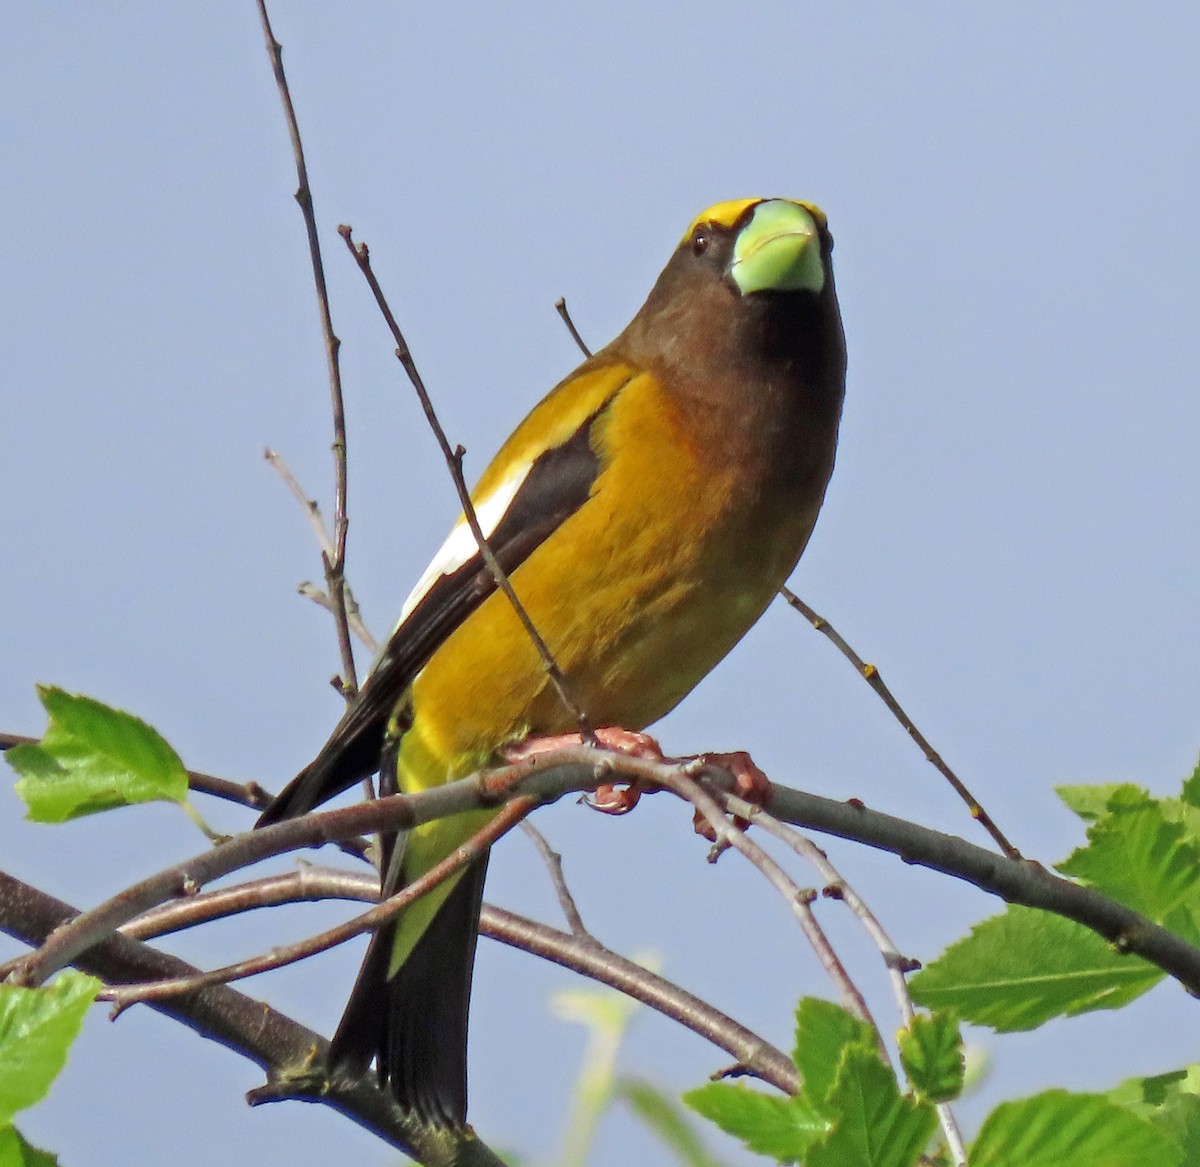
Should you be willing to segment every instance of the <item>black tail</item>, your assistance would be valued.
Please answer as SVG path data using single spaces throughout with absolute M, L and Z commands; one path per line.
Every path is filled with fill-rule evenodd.
M 403 1106 L 434 1126 L 463 1127 L 467 1108 L 467 1073 L 466 1060 L 468 1009 L 487 857 L 468 866 L 447 899 L 392 980 L 387 979 L 394 930 L 386 928 L 375 935 L 331 1047 L 331 1063 L 337 1069 L 360 1077 L 375 1060 L 381 1082 Z

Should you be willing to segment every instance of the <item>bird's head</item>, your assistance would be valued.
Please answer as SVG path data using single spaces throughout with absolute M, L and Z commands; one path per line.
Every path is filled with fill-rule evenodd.
M 691 223 L 641 310 L 612 348 L 700 394 L 733 378 L 745 386 L 795 383 L 833 403 L 840 402 L 845 370 L 844 342 L 831 265 L 832 241 L 824 214 L 813 204 L 781 198 L 756 198 L 721 202 L 705 210 Z
M 827 282 L 825 254 L 829 251 L 827 220 L 822 212 L 811 204 L 779 198 L 735 200 L 719 203 L 707 209 L 693 221 L 681 242 L 673 264 L 701 266 L 711 275 L 717 274 L 740 297 L 761 293 L 799 291 L 819 295 Z

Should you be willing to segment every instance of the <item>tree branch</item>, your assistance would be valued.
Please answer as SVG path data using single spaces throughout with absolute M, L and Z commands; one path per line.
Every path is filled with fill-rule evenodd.
M 468 863 L 486 853 L 488 848 L 536 807 L 536 799 L 518 795 L 510 801 L 473 836 L 428 870 L 392 896 L 361 915 L 316 935 L 290 945 L 274 948 L 269 952 L 218 969 L 163 981 L 159 980 L 106 991 L 100 996 L 114 1003 L 114 1017 L 133 1004 L 191 992 L 211 985 L 224 984 L 291 964 L 336 946 L 366 932 L 381 928 L 417 899 L 448 879 Z
M 326 1039 L 263 1003 L 221 985 L 167 1002 L 155 1002 L 150 1007 L 261 1066 L 271 1082 L 285 1081 L 293 1097 L 305 1083 L 312 1083 L 306 1098 L 325 1103 L 389 1143 L 434 1167 L 501 1167 L 501 1160 L 472 1134 L 424 1129 L 367 1076 L 354 1080 L 312 1074 L 329 1053 Z M 78 957 L 78 967 L 112 984 L 175 977 L 197 971 L 185 963 L 125 936 L 110 936 Z M 78 914 L 75 909 L 0 871 L 0 929 L 29 945 L 39 945 Z M 269 1100 L 269 1092 L 252 1096 L 255 1102 Z
M 736 1058 L 740 1069 L 790 1094 L 798 1090 L 798 1072 L 785 1054 L 708 1003 L 601 944 L 591 935 L 570 934 L 485 903 L 480 922 L 480 934 L 553 962 L 627 994 L 698 1034 Z M 378 902 L 378 881 L 374 876 L 329 868 L 307 866 L 289 874 L 264 877 L 248 883 L 199 894 L 189 900 L 161 906 L 122 927 L 122 935 L 148 939 L 238 913 L 284 903 L 335 898 Z
M 680 763 L 662 762 L 575 744 L 413 795 L 396 795 L 367 804 L 308 815 L 242 835 L 155 876 L 80 917 L 89 931 L 89 939 L 72 932 L 69 943 L 56 936 L 53 959 L 67 964 L 85 947 L 159 902 L 194 891 L 211 880 L 274 854 L 320 845 L 364 833 L 401 829 L 448 815 L 494 806 L 512 794 L 530 794 L 546 804 L 570 792 L 588 791 L 613 779 L 642 783 L 646 788 L 671 787 L 683 771 Z M 1179 981 L 1191 993 L 1200 997 L 1200 950 L 1149 919 L 1090 888 L 1073 883 L 1032 861 L 1010 859 L 964 840 L 866 807 L 856 799 L 843 802 L 773 783 L 765 810 L 784 823 L 837 836 L 897 855 L 901 859 L 969 883 L 1008 902 L 1049 911 L 1084 925 L 1124 952 L 1139 955 Z M 692 777 L 713 781 L 722 789 L 732 788 L 733 776 L 711 765 Z

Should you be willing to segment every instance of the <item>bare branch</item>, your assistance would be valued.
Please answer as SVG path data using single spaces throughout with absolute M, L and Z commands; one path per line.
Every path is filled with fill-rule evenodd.
M 392 897 L 357 917 L 317 935 L 219 969 L 171 980 L 150 982 L 102 991 L 99 996 L 114 1003 L 114 1017 L 133 1004 L 191 992 L 211 985 L 224 984 L 288 965 L 334 947 L 368 931 L 375 931 L 392 920 L 407 906 L 446 880 L 474 859 L 481 857 L 496 840 L 511 829 L 538 805 L 537 800 L 526 796 L 517 796 L 510 801 L 472 837 Z
M 213 986 L 183 998 L 153 1003 L 150 1007 L 263 1067 L 271 1082 L 285 1082 L 293 1097 L 304 1088 L 310 1100 L 324 1102 L 397 1148 L 434 1167 L 500 1167 L 501 1161 L 479 1140 L 428 1128 L 400 1110 L 396 1102 L 367 1075 L 353 1080 L 319 1073 L 329 1051 L 325 1039 L 267 1005 L 224 986 Z M 111 935 L 79 957 L 77 966 L 111 984 L 181 976 L 196 971 L 184 962 L 124 936 Z M 0 871 L 0 929 L 29 945 L 38 945 L 77 916 L 76 909 Z M 266 1100 L 267 1094 L 255 1094 L 255 1100 Z
M 788 604 L 807 618 L 813 626 L 830 640 L 863 677 L 884 703 L 896 719 L 922 751 L 925 757 L 946 779 L 967 805 L 970 813 L 992 837 L 1006 857 L 1013 860 L 1021 860 L 1021 854 L 1008 840 L 989 815 L 911 720 L 885 684 L 876 666 L 865 662 L 831 625 L 787 587 L 782 587 L 779 593 Z
M 798 1087 L 797 1071 L 785 1054 L 708 1003 L 602 945 L 593 937 L 572 935 L 485 903 L 480 922 L 481 934 L 556 963 L 631 996 L 686 1027 L 738 1059 L 738 1072 L 751 1075 L 792 1094 Z M 283 903 L 333 898 L 377 902 L 378 879 L 331 868 L 306 866 L 294 872 L 200 894 L 188 900 L 159 907 L 121 928 L 122 934 L 147 939 L 237 913 Z
M 190 894 L 211 880 L 274 854 L 320 845 L 360 834 L 408 828 L 418 823 L 495 805 L 514 793 L 531 794 L 548 804 L 566 793 L 588 791 L 615 779 L 640 783 L 644 788 L 669 787 L 682 774 L 679 763 L 661 762 L 584 745 L 571 745 L 412 795 L 398 795 L 345 809 L 315 813 L 240 836 L 145 881 L 84 916 L 88 937 L 55 938 L 49 962 L 70 963 L 78 952 L 142 912 L 174 896 Z M 969 883 L 1008 902 L 1048 911 L 1084 925 L 1125 953 L 1139 955 L 1179 981 L 1191 993 L 1200 997 L 1200 950 L 1144 916 L 1092 889 L 1066 880 L 1034 862 L 1010 859 L 964 840 L 866 807 L 858 800 L 838 801 L 775 783 L 765 809 L 781 822 L 855 841 Z M 727 790 L 733 787 L 734 777 L 716 767 L 705 768 L 704 778 Z M 24 962 L 44 979 L 41 953 Z
M 571 696 L 568 682 L 514 590 L 507 574 L 497 560 L 479 523 L 463 473 L 462 461 L 465 451 L 461 446 L 452 449 L 403 335 L 371 266 L 367 244 L 354 244 L 351 227 L 342 225 L 339 232 L 367 281 L 394 339 L 396 355 L 418 395 L 421 405 L 448 467 L 468 525 L 497 587 L 504 593 L 537 651 L 543 666 L 561 701 L 575 721 L 584 740 L 595 745 L 595 737 L 585 713 Z
M 298 184 L 295 196 L 304 220 L 325 348 L 331 396 L 334 436 L 332 446 L 335 468 L 335 505 L 332 550 L 324 550 L 322 556 L 328 593 L 332 602 L 342 667 L 342 691 L 349 701 L 357 692 L 357 678 L 344 595 L 344 569 L 348 523 L 346 433 L 344 404 L 339 361 L 340 340 L 333 331 L 328 294 L 312 198 L 298 123 L 282 61 L 282 47 L 274 37 L 264 0 L 257 0 L 266 45 L 286 119 L 294 157 Z

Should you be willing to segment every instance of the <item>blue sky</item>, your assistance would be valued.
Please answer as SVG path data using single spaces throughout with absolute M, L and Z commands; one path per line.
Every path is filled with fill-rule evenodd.
M 476 474 L 521 414 L 577 362 L 552 303 L 565 294 L 584 337 L 600 345 L 631 317 L 691 217 L 718 199 L 773 193 L 815 200 L 829 213 L 851 358 L 840 454 L 823 517 L 792 585 L 857 645 L 1026 853 L 1053 862 L 1081 838 L 1051 790 L 1056 783 L 1129 780 L 1166 791 L 1194 765 L 1200 742 L 1198 399 L 1200 240 L 1194 220 L 1200 19 L 1192 5 L 1159 4 L 1137 16 L 1117 4 L 826 6 L 792 2 L 730 7 L 649 3 L 593 7 L 289 3 L 274 13 L 307 145 L 346 377 L 351 449 L 350 574 L 371 626 L 386 629 L 455 513 L 454 493 L 368 296 L 334 231 L 346 221 L 367 241 L 450 433 Z M 268 444 L 326 501 L 331 480 L 324 366 L 286 135 L 251 3 L 26 6 L 0 14 L 0 319 L 4 321 L 0 725 L 38 732 L 34 682 L 55 683 L 131 709 L 160 727 L 192 766 L 277 787 L 310 758 L 338 716 L 333 635 L 324 615 L 293 592 L 320 568 L 303 518 L 260 458 Z M 563 804 L 542 816 L 596 933 L 623 952 L 658 951 L 667 973 L 785 1045 L 795 997 L 828 991 L 781 902 L 732 856 L 710 870 L 679 806 L 653 799 L 622 821 Z M 296 1104 L 247 1111 L 239 1096 L 257 1083 L 254 1068 L 139 1009 L 109 1028 L 98 1010 L 53 1097 L 22 1125 L 67 1163 L 392 1161 L 387 1151 L 331 1113 Z M 669 751 L 748 748 L 774 778 L 978 837 L 959 806 L 848 666 L 780 605 L 658 731 Z M 546 999 L 569 975 L 483 943 L 474 1012 L 472 1118 L 485 1137 L 549 1161 L 581 1048 L 581 1032 L 551 1018 Z M 1187 1059 L 1181 992 L 1165 986 L 1131 1009 L 986 1043 L 995 1069 L 982 1095 L 961 1108 L 969 1126 L 998 1099 L 1056 1083 L 1088 1090 Z M 82 905 L 201 846 L 183 816 L 159 806 L 53 829 L 24 825 L 16 797 L 0 791 L 0 848 L 11 871 Z M 928 959 L 996 903 L 841 843 L 830 851 L 910 955 Z M 247 987 L 321 1029 L 332 1028 L 359 955 L 347 950 Z M 637 1021 L 624 1062 L 676 1090 L 698 1083 L 723 1057 L 648 1014 Z M 309 930 L 342 913 L 312 909 L 180 939 L 177 950 L 214 963 Z M 554 920 L 553 898 L 528 844 L 515 836 L 496 851 L 488 898 Z M 821 909 L 888 1029 L 893 1015 L 881 969 L 833 904 Z M 668 1160 L 620 1116 L 602 1131 L 596 1164 Z M 246 818 L 218 809 L 213 817 L 232 830 Z

